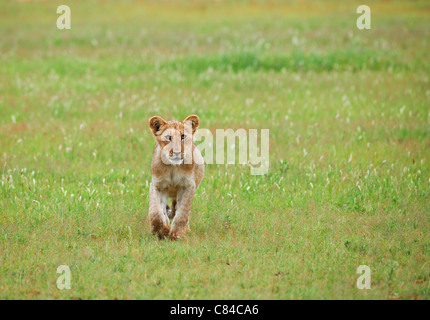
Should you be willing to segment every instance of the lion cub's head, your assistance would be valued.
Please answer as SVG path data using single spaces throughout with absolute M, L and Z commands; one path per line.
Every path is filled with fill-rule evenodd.
M 177 120 L 166 121 L 160 117 L 156 116 L 149 119 L 149 126 L 154 136 L 156 141 L 161 148 L 161 158 L 164 164 L 177 165 L 182 164 L 187 157 L 192 157 L 193 148 L 192 150 L 193 135 L 199 126 L 199 118 L 195 115 L 190 115 L 183 122 L 175 121 Z M 185 163 L 191 163 L 186 161 L 185 161 Z

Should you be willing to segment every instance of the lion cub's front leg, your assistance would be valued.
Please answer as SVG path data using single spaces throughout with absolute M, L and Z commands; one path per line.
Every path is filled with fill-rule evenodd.
M 179 191 L 176 211 L 176 214 L 172 223 L 171 229 L 169 237 L 173 240 L 183 237 L 189 227 L 189 217 L 191 209 L 192 203 L 196 188 L 195 184 L 192 184 L 186 187 L 185 187 Z
M 160 239 L 165 237 L 169 235 L 169 225 L 163 210 L 161 206 L 161 197 L 160 193 L 156 188 L 152 182 L 150 185 L 150 190 L 149 213 L 149 219 L 151 231 L 154 235 L 158 235 Z

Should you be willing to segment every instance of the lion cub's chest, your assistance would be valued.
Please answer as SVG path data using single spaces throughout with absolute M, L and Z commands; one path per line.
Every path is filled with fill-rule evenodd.
M 177 193 L 180 189 L 188 187 L 193 181 L 189 174 L 179 170 L 169 170 L 163 174 L 163 176 L 157 178 L 155 183 L 158 190 L 168 193 L 170 197 L 175 197 Z

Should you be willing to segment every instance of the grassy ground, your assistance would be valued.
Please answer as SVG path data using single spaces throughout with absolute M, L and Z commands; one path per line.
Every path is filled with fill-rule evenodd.
M 0 2 L 0 298 L 38 299 L 42 298 L 251 299 L 328 298 L 369 299 L 429 299 L 430 119 L 429 97 L 430 7 L 428 1 L 372 1 L 372 30 L 360 31 L 355 27 L 357 3 L 349 1 L 218 2 L 210 6 L 198 1 L 164 4 L 123 1 L 64 1 L 72 9 L 72 29 L 61 31 L 56 28 L 58 2 Z M 191 218 L 192 232 L 185 241 L 159 241 L 150 235 L 147 216 L 151 153 L 154 144 L 146 120 L 152 115 L 181 120 L 193 112 L 199 115 L 203 128 L 270 128 L 270 172 L 264 176 L 252 176 L 248 167 L 207 165 L 205 177 L 195 197 Z M 72 290 L 57 290 L 57 266 L 67 264 L 72 272 Z M 372 290 L 357 290 L 357 266 L 368 265 L 372 273 Z

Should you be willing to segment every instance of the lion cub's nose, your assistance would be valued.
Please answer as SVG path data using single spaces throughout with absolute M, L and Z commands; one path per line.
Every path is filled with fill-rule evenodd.
M 172 151 L 174 152 L 172 153 L 176 156 L 180 156 L 181 155 L 181 151 L 177 152 Z

